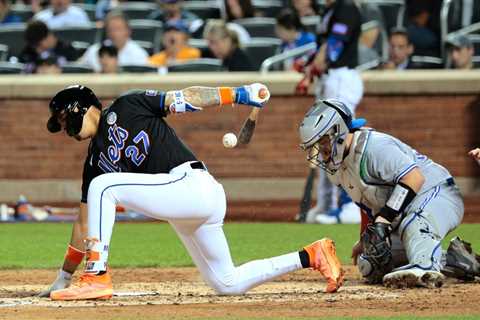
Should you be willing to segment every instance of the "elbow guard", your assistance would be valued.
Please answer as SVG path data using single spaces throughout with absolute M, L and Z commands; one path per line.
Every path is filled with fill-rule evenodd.
M 172 113 L 178 113 L 193 112 L 202 110 L 202 108 L 200 107 L 196 107 L 191 104 L 185 100 L 184 96 L 182 91 L 178 90 L 180 91 L 174 91 L 174 101 L 169 107 L 169 111 Z
M 385 206 L 384 206 L 377 215 L 380 216 L 391 222 L 399 215 L 400 215 L 416 196 L 416 192 L 406 184 L 399 182 L 394 188 L 392 193 Z

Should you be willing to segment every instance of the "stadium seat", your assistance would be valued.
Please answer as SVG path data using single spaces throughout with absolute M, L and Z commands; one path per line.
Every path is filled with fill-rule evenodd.
M 305 26 L 306 30 L 315 34 L 317 33 L 317 27 L 320 23 L 321 21 L 321 17 L 319 16 L 304 16 L 306 17 L 302 17 L 301 20 L 302 24 Z
M 388 32 L 393 28 L 398 26 L 402 26 L 404 22 L 405 7 L 404 0 L 372 0 L 368 2 L 368 3 L 377 5 L 382 12 L 383 18 L 384 18 L 385 28 Z
M 75 41 L 71 42 L 71 44 L 77 51 L 79 55 L 79 56 L 83 55 L 90 45 L 89 43 L 81 41 Z
M 211 59 L 201 58 L 203 59 L 198 59 L 172 64 L 168 66 L 168 72 L 213 72 L 224 71 L 224 68 L 222 64 L 221 60 L 215 59 Z
M 85 42 L 91 44 L 98 42 L 100 39 L 100 31 L 94 23 L 92 23 L 88 26 L 67 27 L 59 29 L 54 29 L 52 30 L 58 38 L 68 42 L 79 41 Z
M 83 73 L 94 73 L 94 71 L 90 66 L 82 64 L 74 63 L 68 63 L 62 66 L 62 73 L 68 74 Z
M 253 37 L 276 37 L 275 29 L 276 21 L 274 18 L 268 18 L 257 17 L 253 18 L 239 19 L 233 21 L 243 26 L 249 33 Z
M 256 12 L 260 13 L 261 16 L 266 17 L 276 18 L 277 16 L 284 7 L 284 5 L 282 1 L 278 0 L 253 0 L 252 3 L 254 7 Z
M 146 19 L 149 15 L 149 14 L 158 9 L 158 6 L 153 2 L 122 2 L 118 5 L 117 9 L 121 10 L 129 19 Z
M 206 40 L 204 39 L 189 39 L 188 44 L 192 47 L 193 47 L 197 48 L 201 50 L 205 50 L 208 48 L 208 44 Z
M 0 44 L 0 61 L 6 61 L 8 57 L 8 46 L 3 44 Z
M 149 56 L 153 55 L 155 53 L 154 51 L 154 47 L 152 43 L 148 41 L 142 41 L 136 40 L 136 43 L 142 47 L 142 48 L 146 50 Z
M 250 42 L 243 45 L 243 48 L 249 56 L 251 61 L 255 68 L 255 70 L 259 70 L 261 65 L 264 60 L 278 53 L 278 50 L 282 40 L 275 38 L 252 38 Z
M 138 65 L 122 65 L 121 68 L 122 72 L 131 73 L 158 73 L 158 68 L 150 66 Z
M 468 37 L 472 43 L 474 48 L 474 54 L 478 56 L 480 55 L 480 34 L 469 34 Z
M 19 16 L 22 20 L 22 22 L 27 22 L 33 17 L 33 13 L 30 5 L 29 5 L 16 4 L 11 6 L 11 10 L 12 14 Z
M 189 11 L 193 13 L 203 20 L 214 19 L 219 19 L 221 16 L 221 11 L 217 1 L 212 1 L 206 0 L 208 1 L 192 1 L 184 2 L 183 7 L 184 9 Z
M 0 44 L 7 45 L 9 49 L 8 56 L 19 56 L 25 45 L 24 34 L 25 28 L 25 24 L 17 24 L 13 25 L 8 25 L 0 27 Z
M 24 65 L 20 63 L 0 62 L 0 74 L 18 74 L 22 73 L 24 69 Z
M 441 58 L 430 56 L 423 56 L 415 55 L 411 57 L 411 61 L 415 63 L 415 64 L 419 66 L 419 69 L 438 69 L 443 68 L 445 63 L 444 62 Z
M 160 47 L 160 42 L 163 29 L 163 25 L 162 22 L 153 20 L 145 19 L 135 19 L 129 21 L 130 27 L 132 31 L 131 38 L 137 41 L 144 41 L 152 43 L 154 52 L 158 51 Z

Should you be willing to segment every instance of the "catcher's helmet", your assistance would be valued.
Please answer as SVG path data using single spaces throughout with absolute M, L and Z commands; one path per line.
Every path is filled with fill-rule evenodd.
M 53 133 L 58 132 L 62 129 L 61 125 L 59 121 L 59 116 L 65 119 L 66 127 L 66 131 L 69 136 L 74 136 L 78 134 L 82 128 L 83 118 L 89 107 L 93 106 L 101 110 L 102 107 L 100 102 L 92 90 L 87 87 L 79 85 L 73 85 L 62 90 L 55 95 L 50 102 L 49 107 L 51 116 L 47 123 L 48 130 Z
M 338 100 L 332 99 L 326 100 L 317 100 L 305 116 L 301 124 L 299 129 L 301 141 L 300 146 L 303 150 L 310 150 L 307 159 L 314 164 L 330 173 L 334 173 L 340 166 L 342 162 L 345 148 L 345 139 L 348 133 L 362 126 L 367 122 L 363 119 L 354 119 L 350 110 L 345 104 Z M 324 136 L 328 136 L 330 143 L 330 155 L 327 159 L 323 159 L 320 152 L 320 147 L 318 141 Z

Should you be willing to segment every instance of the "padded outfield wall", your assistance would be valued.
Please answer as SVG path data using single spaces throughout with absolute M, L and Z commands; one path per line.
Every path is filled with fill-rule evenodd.
M 250 109 L 243 106 L 216 108 L 197 113 L 171 117 L 167 120 L 216 177 L 225 185 L 230 203 L 229 217 L 267 220 L 272 219 L 291 219 L 296 212 L 308 169 L 303 155 L 298 146 L 298 124 L 314 100 L 312 95 L 303 97 L 293 96 L 293 90 L 301 75 L 290 73 L 272 73 L 263 77 L 257 73 L 215 73 L 188 75 L 121 75 L 3 76 L 0 80 L 0 202 L 14 203 L 19 194 L 25 194 L 31 201 L 41 203 L 76 203 L 79 198 L 81 173 L 87 142 L 79 143 L 61 135 L 50 135 L 45 126 L 48 115 L 48 100 L 54 93 L 67 85 L 78 83 L 92 87 L 106 106 L 116 96 L 129 89 L 138 88 L 169 90 L 193 85 L 216 86 L 222 85 L 235 86 L 246 83 L 262 82 L 268 85 L 272 93 L 271 101 L 262 112 L 251 145 L 242 149 L 225 149 L 220 141 L 226 132 L 238 132 Z M 480 215 L 480 205 L 476 200 L 477 180 L 480 168 L 466 154 L 469 149 L 480 144 L 480 72 L 427 71 L 394 72 L 373 71 L 363 73 L 366 92 L 357 114 L 368 119 L 368 125 L 396 136 L 448 168 L 452 172 L 466 197 L 468 215 Z

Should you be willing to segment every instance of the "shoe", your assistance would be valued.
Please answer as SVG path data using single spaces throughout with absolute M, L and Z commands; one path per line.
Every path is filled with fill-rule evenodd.
M 113 294 L 113 288 L 110 275 L 106 272 L 100 275 L 95 274 L 85 273 L 80 277 L 79 281 L 68 288 L 51 292 L 50 297 L 53 300 L 76 300 L 99 299 L 110 299 Z
M 437 288 L 441 287 L 445 278 L 443 274 L 437 271 L 429 270 L 423 270 L 419 268 L 410 268 L 412 269 L 400 270 L 394 271 L 387 274 L 383 277 L 383 283 L 386 287 L 395 288 L 411 288 L 416 287 Z
M 304 250 L 308 253 L 310 262 L 310 267 L 320 272 L 327 280 L 327 285 L 326 292 L 332 293 L 337 291 L 343 283 L 344 272 L 336 253 L 335 245 L 332 239 L 324 238 L 304 247 Z
M 322 224 L 357 224 L 361 222 L 361 218 L 360 209 L 354 202 L 348 202 L 338 209 L 334 209 L 327 212 L 327 214 L 322 215 L 318 215 L 314 218 L 316 222 Z
M 458 237 L 456 237 L 451 240 L 446 253 L 446 263 L 441 271 L 444 275 L 466 281 L 473 281 L 476 276 L 480 276 L 480 264 L 477 259 L 477 255 L 473 253 L 470 243 L 464 241 Z

